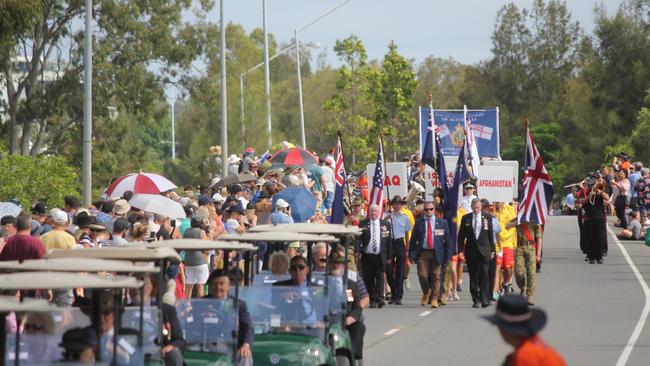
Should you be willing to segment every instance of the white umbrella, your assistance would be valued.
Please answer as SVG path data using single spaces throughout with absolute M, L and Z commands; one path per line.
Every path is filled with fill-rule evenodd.
M 0 218 L 4 216 L 12 216 L 16 217 L 20 214 L 22 210 L 20 206 L 17 205 L 12 202 L 0 202 Z
M 186 216 L 185 212 L 181 204 L 173 200 L 161 195 L 151 194 L 135 194 L 128 203 L 133 207 L 152 213 L 157 214 L 171 218 L 185 218 Z
M 177 186 L 166 178 L 160 175 L 153 173 L 147 173 L 142 172 L 138 173 L 132 173 L 121 177 L 115 180 L 104 192 L 107 197 L 114 198 L 121 197 L 127 191 L 131 191 L 136 194 L 156 194 L 177 188 Z

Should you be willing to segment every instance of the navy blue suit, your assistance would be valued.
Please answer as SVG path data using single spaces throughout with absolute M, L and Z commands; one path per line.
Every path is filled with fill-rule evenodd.
M 409 256 L 412 262 L 417 263 L 417 269 L 419 282 L 423 293 L 423 301 L 437 300 L 440 296 L 441 278 L 442 269 L 451 258 L 452 250 L 449 227 L 447 221 L 441 218 L 435 217 L 432 227 L 432 248 L 428 248 L 427 244 L 429 239 L 427 235 L 428 225 L 431 219 L 425 216 L 422 216 L 417 218 L 409 244 Z
M 449 227 L 447 221 L 441 218 L 436 217 L 433 229 L 434 236 L 433 247 L 438 263 L 445 264 L 451 259 L 453 248 L 451 244 Z M 417 218 L 412 234 L 409 245 L 409 258 L 415 263 L 426 241 L 427 226 L 424 215 Z M 443 230 L 444 234 L 442 235 L 436 235 L 436 230 Z

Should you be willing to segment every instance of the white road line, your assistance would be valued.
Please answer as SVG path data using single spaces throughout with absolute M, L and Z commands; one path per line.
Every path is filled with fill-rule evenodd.
M 432 311 L 425 311 L 421 313 L 420 312 L 419 317 L 425 317 L 432 313 Z
M 646 321 L 650 312 L 650 289 L 636 266 L 633 262 L 628 252 L 618 239 L 609 226 L 606 228 L 615 241 L 633 272 L 643 290 L 645 298 L 645 304 L 640 317 L 624 349 L 618 359 L 616 366 L 623 366 L 627 364 L 629 358 L 644 327 Z
M 389 330 L 384 333 L 385 336 L 390 336 L 394 334 L 400 330 L 399 328 L 394 328 Z

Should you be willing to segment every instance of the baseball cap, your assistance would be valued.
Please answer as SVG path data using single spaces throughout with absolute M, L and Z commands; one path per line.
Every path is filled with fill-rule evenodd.
M 66 225 L 68 221 L 68 217 L 67 213 L 60 209 L 56 208 L 55 208 L 51 210 L 50 209 L 49 215 L 53 220 L 56 225 L 60 225 L 61 226 Z
M 281 198 L 276 201 L 276 207 L 282 208 L 286 208 L 289 207 L 289 203 L 283 199 Z
M 46 215 L 48 212 L 48 208 L 46 204 L 42 202 L 38 202 L 33 206 L 32 211 L 33 214 L 42 215 Z

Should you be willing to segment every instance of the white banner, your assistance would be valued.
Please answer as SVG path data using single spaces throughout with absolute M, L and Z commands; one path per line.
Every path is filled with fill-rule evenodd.
M 478 197 L 487 199 L 492 202 L 511 202 L 514 197 L 517 197 L 518 192 L 517 177 L 511 165 L 483 165 L 479 167 L 479 175 L 477 191 Z
M 384 197 L 390 199 L 396 195 L 400 195 L 403 199 L 408 193 L 408 186 L 407 167 L 405 162 L 399 162 L 395 163 L 386 163 L 386 170 L 387 170 L 384 183 Z M 368 189 L 369 193 L 372 188 L 372 182 L 376 164 L 368 164 L 367 167 Z M 390 194 L 390 197 L 387 195 Z

